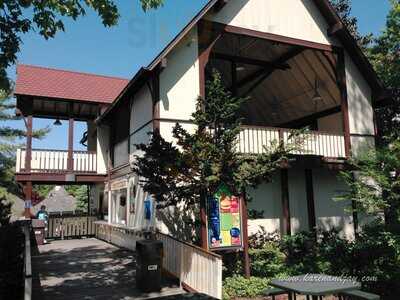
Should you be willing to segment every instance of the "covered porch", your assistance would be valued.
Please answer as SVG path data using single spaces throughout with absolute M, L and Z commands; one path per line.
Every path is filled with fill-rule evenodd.
M 288 142 L 288 137 L 293 130 L 304 128 L 309 130 L 302 136 L 305 140 L 304 147 L 294 154 L 317 156 L 324 158 L 344 160 L 350 156 L 351 148 L 344 54 L 343 49 L 333 46 L 320 44 L 246 29 L 205 20 L 200 23 L 199 31 L 200 55 L 200 78 L 201 94 L 205 94 L 207 80 L 211 78 L 212 72 L 217 71 L 221 74 L 224 83 L 234 96 L 249 97 L 240 110 L 244 125 L 237 146 L 238 151 L 244 153 L 260 153 L 273 141 Z

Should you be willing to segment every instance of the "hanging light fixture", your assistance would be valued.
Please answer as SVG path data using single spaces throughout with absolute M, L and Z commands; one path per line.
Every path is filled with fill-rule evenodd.
M 236 71 L 239 72 L 241 72 L 245 70 L 245 67 L 242 65 L 237 65 L 236 67 Z
M 317 77 L 315 80 L 314 95 L 312 99 L 315 104 L 316 102 L 316 104 L 322 101 L 323 101 L 323 99 L 321 95 L 320 96 L 319 87 L 319 83 Z
M 53 125 L 57 126 L 61 126 L 62 124 L 59 118 L 57 118 L 53 124 Z

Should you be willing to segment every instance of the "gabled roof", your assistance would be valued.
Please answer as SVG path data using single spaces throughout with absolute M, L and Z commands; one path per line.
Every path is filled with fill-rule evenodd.
M 21 64 L 17 66 L 17 77 L 15 91 L 15 95 L 19 96 L 34 96 L 53 99 L 57 99 L 70 100 L 109 104 L 113 102 L 129 82 L 129 80 L 113 77 L 77 72 L 61 70 Z
M 334 7 L 330 4 L 329 0 L 312 0 L 312 1 L 320 11 L 330 27 L 328 34 L 337 37 L 352 58 L 355 63 L 362 72 L 375 94 L 378 95 L 382 92 L 383 88 L 381 83 L 377 75 L 372 66 L 358 45 L 356 41 L 350 33 L 338 15 Z M 112 104 L 98 120 L 100 122 L 118 103 L 129 90 L 139 83 L 144 81 L 149 75 L 162 61 L 170 52 L 203 17 L 214 8 L 220 8 L 226 3 L 232 0 L 209 0 L 208 2 L 200 11 L 154 59 L 147 67 L 142 67 L 136 74 L 123 91 L 118 96 Z

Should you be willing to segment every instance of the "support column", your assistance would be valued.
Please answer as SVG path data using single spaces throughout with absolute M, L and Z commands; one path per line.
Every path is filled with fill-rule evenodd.
M 356 201 L 353 200 L 352 203 L 352 214 L 353 218 L 354 234 L 354 235 L 357 240 L 358 234 L 358 224 L 359 224 L 358 220 L 357 205 Z
M 308 222 L 309 231 L 315 231 L 316 233 L 316 221 L 315 206 L 315 202 L 313 184 L 313 176 L 312 171 L 311 169 L 307 169 L 306 168 L 305 173 L 306 194 L 307 200 Z
M 26 219 L 30 219 L 32 214 L 31 212 L 32 202 L 32 194 L 33 186 L 31 181 L 29 181 L 25 183 L 24 187 L 25 201 L 24 216 Z
M 289 192 L 288 173 L 288 169 L 282 169 L 281 172 L 281 193 L 282 199 L 283 221 L 283 234 L 286 235 L 291 235 L 291 221 L 289 199 Z
M 74 120 L 73 118 L 69 118 L 68 140 L 68 152 L 67 167 L 68 171 L 72 173 L 73 171 L 74 166 L 73 155 L 73 150 L 74 132 Z
M 250 277 L 250 263 L 249 254 L 248 233 L 248 219 L 247 206 L 246 193 L 245 190 L 242 194 L 241 200 L 242 204 L 242 218 L 243 246 L 243 266 L 245 274 L 245 277 L 249 279 Z
M 345 54 L 343 49 L 337 49 L 338 53 L 337 78 L 341 96 L 341 107 L 343 123 L 343 127 L 345 140 L 345 152 L 347 159 L 351 154 L 351 138 L 350 131 L 349 110 L 347 90 L 345 62 Z
M 33 119 L 32 115 L 30 115 L 26 117 L 26 139 L 27 137 L 26 144 L 26 149 L 25 164 L 25 168 L 26 172 L 30 173 L 31 171 L 32 148 L 32 144 L 33 126 Z

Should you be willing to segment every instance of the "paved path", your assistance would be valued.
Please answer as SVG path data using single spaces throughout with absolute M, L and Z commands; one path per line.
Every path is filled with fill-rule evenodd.
M 165 283 L 161 293 L 141 294 L 135 287 L 135 260 L 133 252 L 126 250 L 120 249 L 97 239 L 81 239 L 77 240 L 54 241 L 49 244 L 39 247 L 40 254 L 33 257 L 33 300 L 93 300 L 112 300 L 116 299 L 131 300 L 158 298 L 159 297 L 183 293 L 181 289 L 175 285 Z

